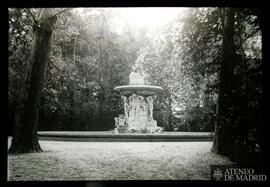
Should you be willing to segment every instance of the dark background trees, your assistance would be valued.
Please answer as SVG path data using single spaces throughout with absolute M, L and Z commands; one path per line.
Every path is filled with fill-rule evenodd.
M 246 161 L 255 156 L 259 161 L 261 153 L 265 150 L 263 142 L 264 138 L 262 122 L 262 70 L 261 37 L 261 13 L 260 9 L 244 8 L 191 8 L 186 10 L 172 21 L 155 28 L 144 28 L 136 29 L 130 24 L 125 24 L 120 32 L 117 20 L 122 20 L 113 9 L 85 9 L 81 11 L 73 10 L 58 15 L 54 28 L 51 51 L 48 62 L 47 75 L 41 97 L 38 125 L 38 130 L 111 130 L 115 127 L 113 117 L 124 112 L 119 94 L 112 89 L 116 86 L 128 84 L 128 76 L 134 63 L 140 63 L 144 69 L 150 76 L 151 84 L 164 87 L 164 91 L 155 97 L 154 117 L 160 126 L 164 127 L 167 131 L 175 130 L 182 131 L 216 131 L 215 142 L 212 150 L 228 156 L 233 160 Z M 22 86 L 27 79 L 28 73 L 31 69 L 30 51 L 33 34 L 32 27 L 33 23 L 32 14 L 37 16 L 40 9 L 27 9 L 17 9 L 11 8 L 9 12 L 9 85 L 8 93 L 9 97 L 9 105 L 8 110 L 10 135 L 14 125 L 18 108 L 23 102 L 19 96 L 26 91 Z
M 186 47 L 184 53 L 184 65 L 193 78 L 195 87 L 199 87 L 200 83 L 205 84 L 203 91 L 204 98 L 209 101 L 213 101 L 212 115 L 208 113 L 208 117 L 212 116 L 212 122 L 215 121 L 215 138 L 213 147 L 213 151 L 229 156 L 231 160 L 242 163 L 252 163 L 265 162 L 262 158 L 264 146 L 263 142 L 264 136 L 264 132 L 262 124 L 262 67 L 261 44 L 261 12 L 259 9 L 215 8 L 203 8 L 199 9 L 191 9 L 186 19 L 188 20 L 183 28 L 190 32 L 183 32 L 183 42 Z
M 88 16 L 85 12 L 83 17 L 78 14 L 67 13 L 58 15 L 58 19 L 55 25 L 55 31 L 53 37 L 52 49 L 47 70 L 48 75 L 44 87 L 41 101 L 39 127 L 40 130 L 108 130 L 114 128 L 113 116 L 118 115 L 121 111 L 119 95 L 112 89 L 118 85 L 127 84 L 131 63 L 135 61 L 136 55 L 136 48 L 130 46 L 130 41 L 137 45 L 132 41 L 132 36 L 121 37 L 116 33 L 109 30 L 109 20 L 108 11 L 100 10 Z M 11 49 L 9 65 L 9 113 L 11 125 L 14 123 L 15 109 L 21 101 L 17 101 L 21 86 L 27 73 L 25 69 L 30 48 L 25 49 L 30 43 L 32 35 L 31 24 L 31 18 L 28 11 L 24 9 L 10 9 L 10 43 L 11 47 L 17 47 L 20 42 L 25 42 L 23 48 L 15 55 Z M 23 36 L 20 32 L 25 33 L 26 37 L 18 37 L 17 41 L 12 46 L 11 42 L 16 39 L 18 33 Z M 24 19 L 28 19 L 29 23 L 23 22 L 22 16 L 14 13 L 26 14 Z M 11 21 L 17 17 L 20 21 Z

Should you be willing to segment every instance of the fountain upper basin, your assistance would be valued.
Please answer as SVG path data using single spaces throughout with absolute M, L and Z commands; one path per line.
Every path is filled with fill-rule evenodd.
M 130 95 L 134 93 L 141 95 L 147 95 L 145 96 L 151 95 L 155 95 L 158 91 L 162 91 L 163 89 L 163 88 L 159 86 L 143 85 L 124 85 L 122 86 L 118 86 L 114 88 L 116 91 L 120 91 L 122 95 Z

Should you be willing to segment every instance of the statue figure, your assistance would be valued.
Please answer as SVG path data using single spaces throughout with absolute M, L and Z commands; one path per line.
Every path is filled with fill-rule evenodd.
M 150 120 L 153 120 L 153 100 L 152 96 L 150 96 L 146 98 L 147 100 L 148 108 L 149 116 Z
M 142 105 L 140 104 L 144 101 L 144 97 L 140 95 L 138 95 L 137 99 L 140 105 Z
M 141 103 L 144 99 L 144 97 L 136 94 L 134 94 L 136 93 L 132 94 L 129 98 L 130 101 L 131 113 L 133 117 L 138 116 L 140 109 Z
M 124 108 L 125 116 L 126 120 L 129 116 L 129 104 L 127 102 L 127 97 L 123 96 L 121 96 L 121 100 L 122 99 L 124 103 Z
M 147 104 L 144 98 L 141 102 L 141 110 L 146 111 L 147 111 Z
M 136 112 L 135 113 L 137 117 L 140 111 L 141 103 L 144 99 L 144 97 L 140 95 L 136 95 L 138 96 L 135 98 L 135 110 Z
M 136 111 L 135 106 L 136 105 L 135 102 L 136 94 L 132 94 L 129 98 L 130 106 L 130 115 L 128 116 L 134 117 L 135 115 L 135 109 Z
M 114 117 L 115 123 L 115 127 L 121 127 L 125 126 L 125 119 L 124 119 L 120 117 Z
M 114 117 L 115 123 L 115 127 L 114 132 L 116 133 L 120 133 L 118 132 L 123 133 L 124 132 L 125 122 L 125 117 L 124 119 L 122 115 L 119 115 L 119 117 Z

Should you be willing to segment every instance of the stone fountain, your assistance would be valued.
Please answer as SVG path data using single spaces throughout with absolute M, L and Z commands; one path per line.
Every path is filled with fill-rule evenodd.
M 129 85 L 118 86 L 113 89 L 120 92 L 123 101 L 124 111 L 125 115 L 119 115 L 119 117 L 115 117 L 115 132 L 138 132 L 151 133 L 158 132 L 162 131 L 162 128 L 157 126 L 157 121 L 153 119 L 153 96 L 159 91 L 163 91 L 162 87 L 150 85 L 149 81 L 149 77 L 146 73 L 142 72 L 131 72 L 129 76 Z

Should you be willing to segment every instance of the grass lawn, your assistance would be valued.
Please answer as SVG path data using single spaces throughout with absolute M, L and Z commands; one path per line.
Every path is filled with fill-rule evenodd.
M 43 151 L 42 153 L 36 153 L 13 155 L 8 155 L 8 180 L 13 181 L 21 180 L 25 181 L 30 180 L 210 180 L 210 164 L 220 164 L 224 165 L 232 163 L 225 157 L 210 152 L 212 142 L 75 142 L 53 141 L 39 141 Z

